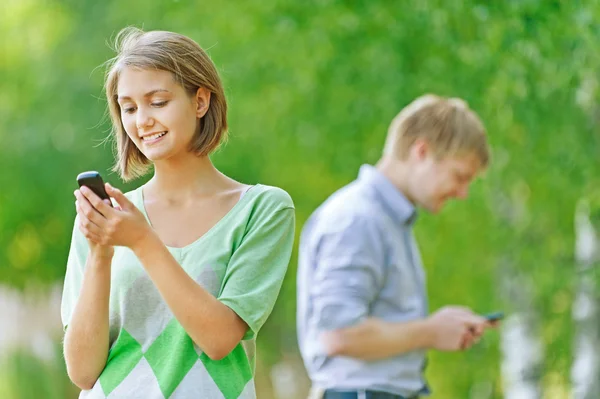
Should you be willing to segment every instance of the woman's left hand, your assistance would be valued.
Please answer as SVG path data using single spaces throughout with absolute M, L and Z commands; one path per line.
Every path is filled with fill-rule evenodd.
M 78 201 L 86 201 L 93 207 L 96 212 L 100 213 L 103 217 L 98 219 L 98 235 L 104 245 L 121 246 L 128 247 L 132 249 L 144 239 L 153 230 L 144 216 L 138 208 L 119 190 L 106 183 L 105 188 L 108 195 L 116 200 L 119 206 L 114 208 L 104 202 L 91 190 L 84 186 L 75 192 Z

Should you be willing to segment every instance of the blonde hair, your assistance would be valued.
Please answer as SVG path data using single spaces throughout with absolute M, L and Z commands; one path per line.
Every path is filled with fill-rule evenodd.
M 114 49 L 117 55 L 107 62 L 107 70 L 105 82 L 105 90 L 108 102 L 108 108 L 112 122 L 112 134 L 115 144 L 116 160 L 113 170 L 119 173 L 124 180 L 130 180 L 146 173 L 151 163 L 129 138 L 122 124 L 120 107 L 117 101 L 117 90 L 120 73 L 126 67 L 145 69 L 163 70 L 171 73 L 176 81 L 183 87 L 190 96 L 194 95 L 201 86 L 211 92 L 209 108 L 200 121 L 200 126 L 190 144 L 189 150 L 201 156 L 211 154 L 226 136 L 227 128 L 227 105 L 222 83 L 215 66 L 205 51 L 192 39 L 176 33 L 164 31 L 145 31 L 132 27 L 127 27 L 119 32 L 115 40 Z
M 476 155 L 480 160 L 482 169 L 489 165 L 490 154 L 484 125 L 474 111 L 469 108 L 466 102 L 458 98 L 446 98 L 430 94 L 426 94 L 418 98 L 404 108 L 393 120 L 389 128 L 384 153 L 404 159 L 408 156 L 409 150 L 417 139 L 423 139 L 431 146 L 435 156 L 439 158 L 467 153 Z

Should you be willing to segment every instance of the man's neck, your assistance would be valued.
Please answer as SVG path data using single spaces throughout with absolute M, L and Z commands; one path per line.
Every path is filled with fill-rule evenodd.
M 384 156 L 379 160 L 375 166 L 379 172 L 387 178 L 411 203 L 415 204 L 415 203 L 410 193 L 409 177 L 410 169 L 406 163 L 395 158 Z

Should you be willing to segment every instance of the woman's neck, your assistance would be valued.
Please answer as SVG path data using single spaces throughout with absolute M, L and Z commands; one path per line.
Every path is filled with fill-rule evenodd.
M 208 156 L 197 156 L 189 154 L 190 156 L 184 157 L 174 160 L 162 161 L 155 163 L 154 168 L 155 172 L 153 177 L 147 184 L 145 188 L 145 196 L 157 199 L 163 199 L 169 201 L 185 201 L 186 199 L 204 195 L 208 196 L 221 191 L 237 188 L 240 184 L 224 175 L 215 168 Z

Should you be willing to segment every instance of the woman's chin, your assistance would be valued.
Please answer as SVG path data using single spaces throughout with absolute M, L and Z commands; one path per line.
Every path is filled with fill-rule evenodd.
M 170 154 L 166 151 L 151 151 L 153 150 L 149 151 L 143 152 L 144 156 L 149 160 L 154 163 L 160 161 L 170 158 Z

